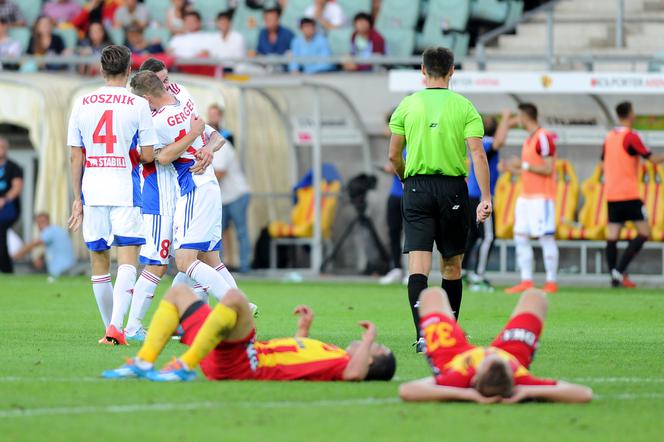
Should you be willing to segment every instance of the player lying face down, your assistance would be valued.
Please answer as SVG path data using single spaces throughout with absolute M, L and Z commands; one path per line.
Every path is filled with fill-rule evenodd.
M 346 350 L 308 337 L 314 314 L 307 306 L 298 306 L 294 313 L 300 316 L 296 336 L 257 342 L 254 319 L 246 296 L 237 289 L 230 290 L 213 309 L 201 301 L 188 286 L 176 285 L 167 292 L 153 318 L 145 341 L 137 356 L 118 369 L 106 371 L 101 375 L 106 378 L 147 378 L 154 381 L 187 381 L 195 378 L 195 368 L 199 365 L 207 378 L 213 380 L 279 380 L 342 381 L 391 380 L 396 369 L 396 359 L 388 348 L 375 342 L 376 328 L 373 323 L 366 321 L 359 322 L 364 329 L 361 339 L 350 344 Z M 181 342 L 191 347 L 159 372 L 154 369 L 154 363 L 179 325 L 183 330 Z
M 530 289 L 522 295 L 507 325 L 488 347 L 475 347 L 468 342 L 463 331 L 456 322 L 444 291 L 440 289 L 427 289 L 420 295 L 421 330 L 427 344 L 427 356 L 433 369 L 433 376 L 404 384 L 400 387 L 400 397 L 406 401 L 471 401 L 479 403 L 515 403 L 528 400 L 537 400 L 574 403 L 589 402 L 592 398 L 592 390 L 587 387 L 554 380 L 535 378 L 529 371 L 541 332 L 548 304 L 545 293 L 537 289 Z

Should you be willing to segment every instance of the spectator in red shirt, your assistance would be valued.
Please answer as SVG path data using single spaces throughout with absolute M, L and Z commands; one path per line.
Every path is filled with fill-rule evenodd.
M 102 23 L 104 27 L 109 28 L 112 26 L 115 12 L 121 2 L 118 0 L 89 0 L 84 6 L 80 13 L 72 20 L 72 24 L 84 33 L 87 33 L 89 25 L 92 23 Z
M 351 56 L 362 58 L 369 58 L 376 55 L 386 55 L 385 41 L 381 34 L 376 31 L 373 26 L 373 19 L 368 13 L 360 12 L 354 18 L 354 31 L 351 38 Z M 365 65 L 348 62 L 344 64 L 344 69 L 348 71 L 369 71 L 373 69 L 372 65 Z

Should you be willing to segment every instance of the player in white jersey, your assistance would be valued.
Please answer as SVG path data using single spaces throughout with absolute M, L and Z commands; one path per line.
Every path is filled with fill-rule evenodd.
M 71 164 L 74 199 L 69 226 L 75 232 L 82 226 L 84 240 L 90 251 L 93 289 L 106 331 L 99 343 L 116 343 L 117 329 L 112 324 L 118 321 L 113 316 L 113 305 L 129 305 L 136 276 L 136 264 L 139 246 L 145 243 L 141 210 L 142 203 L 138 170 L 139 163 L 153 161 L 153 146 L 158 142 L 152 121 L 150 109 L 146 100 L 129 92 L 126 85 L 130 70 L 130 50 L 123 46 L 110 45 L 103 50 L 101 56 L 101 66 L 105 79 L 104 86 L 77 99 L 73 107 L 68 126 L 68 144 L 71 148 Z M 109 248 L 117 245 L 119 265 L 114 288 L 111 282 Z
M 173 242 L 177 267 L 189 277 L 199 283 L 218 299 L 224 296 L 228 289 L 236 287 L 235 281 L 220 260 L 219 251 L 221 244 L 221 199 L 217 181 L 212 167 L 208 166 L 202 174 L 196 174 L 192 172 L 198 154 L 204 145 L 204 137 L 199 137 L 187 147 L 177 152 L 170 149 L 161 149 L 154 155 L 160 164 L 172 164 L 177 174 L 178 196 L 174 215 Z M 190 136 L 188 132 L 191 120 L 195 114 L 193 101 L 188 97 L 186 102 L 181 102 L 166 90 L 162 82 L 154 72 L 142 71 L 131 79 L 131 86 L 134 92 L 146 98 L 155 112 L 154 121 L 160 146 Z
M 176 171 L 172 164 L 163 164 L 155 161 L 142 166 L 142 180 L 143 214 L 146 244 L 141 247 L 139 262 L 145 266 L 135 286 L 128 322 L 124 331 L 127 340 L 143 341 L 146 333 L 141 323 L 150 306 L 157 286 L 167 270 L 173 238 L 173 218 L 179 190 Z M 196 153 L 196 164 L 190 168 L 192 173 L 205 173 L 209 165 L 214 152 L 226 143 L 222 136 L 208 125 L 204 136 L 208 141 L 205 146 Z M 154 150 L 164 150 L 168 156 L 171 151 L 175 157 L 195 139 L 183 140 L 184 137 L 175 137 L 179 140 L 168 146 L 158 144 Z M 203 125 L 202 120 L 198 119 L 191 125 Z M 178 141 L 185 141 L 184 145 L 179 145 Z M 171 135 L 165 142 L 174 139 Z M 189 132 L 198 132 L 197 129 Z M 157 115 L 154 111 L 153 117 Z

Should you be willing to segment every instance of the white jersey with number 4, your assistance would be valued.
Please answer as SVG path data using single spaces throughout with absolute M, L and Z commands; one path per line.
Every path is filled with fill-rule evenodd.
M 154 123 L 158 138 L 156 149 L 162 148 L 179 140 L 191 130 L 191 117 L 196 114 L 192 98 L 187 98 L 186 103 L 178 100 L 173 104 L 165 106 L 158 110 L 154 116 Z M 190 168 L 194 165 L 196 160 L 195 156 L 197 151 L 204 147 L 209 131 L 207 131 L 196 139 L 172 164 L 176 172 L 180 195 L 185 195 L 194 189 L 208 183 L 217 183 L 212 167 L 208 167 L 204 173 L 197 175 L 190 172 Z
M 71 113 L 68 129 L 68 146 L 84 148 L 85 162 L 82 183 L 83 204 L 90 206 L 142 206 L 139 170 L 139 146 L 152 146 L 157 144 L 158 140 L 155 130 L 150 109 L 146 100 L 130 92 L 124 87 L 116 87 L 104 86 L 77 99 Z

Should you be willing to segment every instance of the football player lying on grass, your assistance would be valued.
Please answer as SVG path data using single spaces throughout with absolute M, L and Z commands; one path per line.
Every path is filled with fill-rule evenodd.
M 177 284 L 167 292 L 154 315 L 145 340 L 137 355 L 120 368 L 104 372 L 102 376 L 106 378 L 147 378 L 154 381 L 187 381 L 195 378 L 195 368 L 199 365 L 207 378 L 213 380 L 279 380 L 342 381 L 389 380 L 393 377 L 396 367 L 396 361 L 391 351 L 385 346 L 375 343 L 376 327 L 372 322 L 364 321 L 359 323 L 365 330 L 360 341 L 353 341 L 346 350 L 307 337 L 314 316 L 307 306 L 298 306 L 294 313 L 300 316 L 296 336 L 257 342 L 255 324 L 248 300 L 242 292 L 236 289 L 230 289 L 214 308 L 205 303 L 187 286 Z M 180 341 L 190 347 L 181 357 L 176 358 L 160 371 L 154 370 L 154 363 L 180 324 L 184 332 Z
M 419 310 L 421 318 L 421 330 L 427 344 L 427 356 L 433 371 L 434 376 L 400 385 L 400 397 L 406 401 L 471 401 L 479 403 L 516 403 L 528 400 L 536 400 L 573 403 L 588 402 L 592 399 L 592 390 L 587 387 L 559 381 L 536 378 L 529 371 L 546 315 L 548 303 L 545 293 L 537 289 L 530 289 L 523 293 L 507 325 L 488 347 L 477 347 L 468 343 L 463 331 L 455 320 L 445 292 L 440 289 L 431 288 L 422 292 L 419 301 Z

